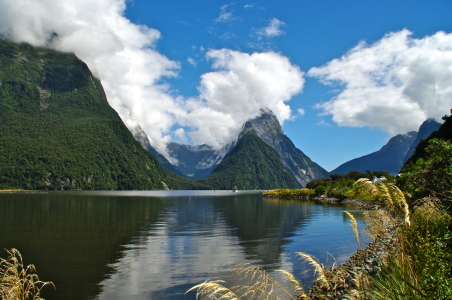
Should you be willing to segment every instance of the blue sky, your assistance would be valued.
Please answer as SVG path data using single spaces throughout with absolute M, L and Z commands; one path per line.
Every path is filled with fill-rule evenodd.
M 2 0 L 0 4 L 0 34 L 14 40 L 76 53 L 102 82 L 110 104 L 118 113 L 131 131 L 143 129 L 153 146 L 171 160 L 165 145 L 171 141 L 186 143 L 205 143 L 219 149 L 234 139 L 245 121 L 258 115 L 261 108 L 270 108 L 278 117 L 286 134 L 299 149 L 324 168 L 330 170 L 349 160 L 379 150 L 391 136 L 417 129 L 424 120 L 431 117 L 439 119 L 452 107 L 452 8 L 450 1 L 405 1 L 305 0 L 291 1 L 149 0 L 36 0 L 32 2 L 20 0 Z M 55 32 L 59 37 L 48 42 Z
M 265 1 L 151 1 L 135 0 L 128 5 L 125 16 L 136 23 L 145 24 L 160 31 L 162 36 L 156 48 L 170 59 L 181 62 L 181 67 L 178 77 L 170 81 L 171 86 L 186 97 L 198 94 L 199 77 L 210 70 L 210 64 L 204 58 L 200 49 L 217 49 L 226 48 L 249 53 L 267 51 L 275 51 L 287 57 L 305 73 L 313 67 L 320 67 L 335 58 L 339 58 L 362 41 L 371 44 L 379 40 L 389 33 L 409 29 L 413 38 L 421 38 L 434 34 L 439 31 L 452 32 L 452 3 L 448 1 Z M 285 121 L 284 130 L 298 148 L 326 169 L 332 169 L 346 161 L 376 151 L 386 143 L 389 134 L 378 128 L 366 126 L 362 127 L 339 126 L 332 120 L 331 115 L 321 115 L 321 110 L 315 108 L 317 103 L 325 102 L 335 95 L 335 87 L 327 87 L 314 78 L 307 78 L 302 92 L 287 102 L 296 118 L 292 121 Z M 269 25 L 274 18 L 280 21 L 280 35 L 269 36 L 260 36 L 258 32 Z M 299 108 L 304 110 L 303 117 L 296 113 Z M 219 22 L 222 13 L 225 19 Z

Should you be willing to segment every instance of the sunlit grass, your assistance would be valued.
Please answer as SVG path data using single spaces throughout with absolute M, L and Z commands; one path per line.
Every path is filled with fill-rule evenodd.
M 7 259 L 0 258 L 0 299 L 5 300 L 33 300 L 42 299 L 40 296 L 41 290 L 46 286 L 54 286 L 52 282 L 45 282 L 41 281 L 36 273 L 36 268 L 31 264 L 26 266 L 24 265 L 21 254 L 18 250 L 14 248 L 10 250 L 6 250 L 9 256 Z

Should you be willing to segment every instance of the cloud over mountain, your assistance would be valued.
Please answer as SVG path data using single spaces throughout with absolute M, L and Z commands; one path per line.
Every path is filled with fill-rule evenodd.
M 249 54 L 225 49 L 207 51 L 207 57 L 212 63 L 213 71 L 202 75 L 199 86 L 200 96 L 188 99 L 178 95 L 164 82 L 165 78 L 177 76 L 180 63 L 169 59 L 157 51 L 156 45 L 160 37 L 160 31 L 146 26 L 134 24 L 124 17 L 126 6 L 126 0 L 80 0 L 76 1 L 66 0 L 5 0 L 0 2 L 0 35 L 18 42 L 27 42 L 33 45 L 53 47 L 58 50 L 73 52 L 88 65 L 92 72 L 101 79 L 110 104 L 119 114 L 127 126 L 132 129 L 138 125 L 146 132 L 152 145 L 162 153 L 166 153 L 166 145 L 174 136 L 182 140 L 190 137 L 194 142 L 210 144 L 215 147 L 221 147 L 239 133 L 242 123 L 256 116 L 260 108 L 270 107 L 282 122 L 290 118 L 291 112 L 285 102 L 302 90 L 304 82 L 303 73 L 284 56 L 271 52 Z M 223 19 L 230 13 L 226 6 L 222 9 Z
M 452 34 L 441 32 L 419 39 L 411 38 L 412 33 L 408 29 L 388 34 L 378 41 L 370 45 L 362 41 L 342 57 L 331 61 L 321 67 L 310 69 L 307 75 L 318 78 L 325 84 L 339 87 L 340 92 L 330 100 L 317 106 L 326 114 L 332 115 L 334 121 L 342 126 L 369 126 L 378 128 L 392 135 L 417 129 L 422 122 L 428 118 L 438 118 L 448 112 L 451 106 L 452 92 Z

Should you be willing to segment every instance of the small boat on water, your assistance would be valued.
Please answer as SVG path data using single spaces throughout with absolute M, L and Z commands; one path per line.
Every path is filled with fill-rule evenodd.
M 234 192 L 238 192 L 238 189 L 235 185 L 234 188 L 231 190 Z

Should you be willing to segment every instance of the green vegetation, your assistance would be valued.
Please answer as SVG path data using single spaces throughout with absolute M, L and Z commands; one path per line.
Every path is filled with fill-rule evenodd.
M 362 178 L 372 179 L 374 177 L 381 178 L 379 177 L 384 177 L 390 182 L 394 182 L 395 178 L 391 175 L 384 171 L 379 171 L 362 173 L 357 171 L 350 171 L 349 173 L 344 175 L 338 174 L 334 174 L 330 175 L 330 178 L 326 178 L 310 181 L 306 186 L 306 188 L 312 189 L 315 191 L 315 195 L 319 196 L 323 195 L 328 197 L 343 198 L 353 196 L 349 193 L 353 188 L 354 183 L 358 180 Z
M 419 158 L 415 163 L 411 163 L 403 168 L 403 172 L 397 181 L 400 186 L 409 194 L 411 199 L 417 199 L 429 196 L 437 197 L 449 208 L 451 208 L 452 198 L 452 145 L 450 141 L 439 139 L 431 139 L 423 150 L 424 158 Z
M 307 198 L 315 194 L 315 191 L 311 189 L 289 189 L 277 188 L 279 189 L 271 190 L 267 191 L 263 193 L 264 198 L 265 197 L 286 198 Z
M 395 248 L 378 274 L 377 278 L 373 280 L 372 299 L 452 299 L 452 276 L 450 267 L 452 260 L 452 250 L 450 246 L 451 236 L 450 226 L 452 225 L 450 214 L 436 200 L 428 199 L 423 199 L 411 216 L 411 226 L 399 226 L 395 236 Z
M 239 140 L 237 145 L 223 160 L 216 168 L 209 178 L 204 180 L 199 180 L 200 183 L 219 189 L 230 189 L 236 186 L 240 189 L 246 189 L 250 190 L 257 189 L 269 189 L 279 187 L 289 188 L 299 186 L 293 178 L 284 167 L 281 161 L 279 154 L 272 148 L 264 142 L 253 132 L 249 132 Z
M 176 176 L 162 168 L 155 158 L 143 148 L 133 137 L 115 111 L 109 106 L 100 82 L 92 75 L 87 66 L 73 54 L 59 53 L 51 50 L 32 47 L 26 44 L 20 45 L 0 40 L 0 184 L 1 188 L 43 189 L 163 189 L 165 183 L 172 189 L 180 189 L 203 188 L 199 184 Z

